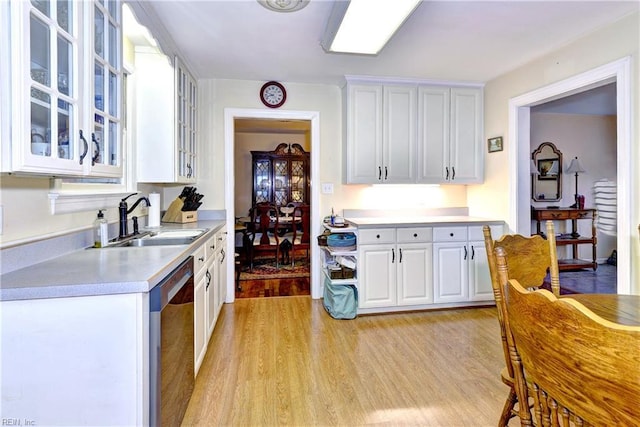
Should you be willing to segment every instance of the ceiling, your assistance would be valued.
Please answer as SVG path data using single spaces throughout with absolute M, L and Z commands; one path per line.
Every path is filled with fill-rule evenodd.
M 306 83 L 341 84 L 344 75 L 369 75 L 444 80 L 486 82 L 638 10 L 639 1 L 423 1 L 381 52 L 376 56 L 325 53 L 320 44 L 334 2 L 329 0 L 311 0 L 307 7 L 297 12 L 280 13 L 267 10 L 255 0 L 148 0 L 142 4 L 156 14 L 186 63 L 197 78 L 235 79 L 264 81 L 271 80 Z

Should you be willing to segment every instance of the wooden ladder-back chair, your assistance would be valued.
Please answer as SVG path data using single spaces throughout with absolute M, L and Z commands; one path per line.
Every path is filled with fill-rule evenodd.
M 503 299 L 503 289 L 500 283 L 495 252 L 496 247 L 502 247 L 507 253 L 509 264 L 508 277 L 517 279 L 531 287 L 538 287 L 542 285 L 547 274 L 550 269 L 551 287 L 558 296 L 559 294 L 559 274 L 553 222 L 546 222 L 548 241 L 537 235 L 527 237 L 515 234 L 511 235 L 504 235 L 494 242 L 489 226 L 483 226 L 484 238 L 492 286 L 496 303 L 506 367 L 501 372 L 501 379 L 510 389 L 499 422 L 498 426 L 506 426 L 511 417 L 518 415 L 514 408 L 518 400 L 516 395 L 513 369 L 509 355 L 506 326 L 505 322 L 506 314 L 501 303 Z
M 278 260 L 280 245 L 280 240 L 277 231 L 279 227 L 279 212 L 276 206 L 270 203 L 257 203 L 251 210 L 251 220 L 247 228 L 247 232 L 245 236 L 245 249 L 249 259 L 250 271 L 253 271 L 253 266 L 256 256 L 266 253 L 273 253 L 275 257 L 276 268 L 278 268 Z
M 510 279 L 505 288 L 505 304 L 509 334 L 508 339 L 516 379 L 518 399 L 523 402 L 533 398 L 534 421 L 528 408 L 520 408 L 521 425 L 569 425 L 570 421 L 575 425 L 626 426 L 640 425 L 640 327 L 617 324 L 602 318 L 571 298 L 559 299 L 546 290 L 527 291 L 516 280 Z
M 310 241 L 310 205 L 306 204 L 300 204 L 295 206 L 292 215 L 292 231 L 284 235 L 282 239 L 287 239 L 291 244 L 290 255 L 292 268 L 295 264 L 295 251 L 306 251 L 306 259 L 309 259 Z

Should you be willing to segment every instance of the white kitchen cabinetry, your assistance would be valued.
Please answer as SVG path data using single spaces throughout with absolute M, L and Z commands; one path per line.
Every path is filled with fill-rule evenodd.
M 2 171 L 49 175 L 115 177 L 122 177 L 122 51 L 121 2 L 116 0 L 111 2 L 43 1 L 16 1 L 2 6 L 1 37 L 10 41 L 11 61 L 5 61 L 0 67 L 3 75 L 11 75 L 9 120 L 3 119 L 11 128 L 11 139 L 2 143 Z
M 410 183 L 415 182 L 416 110 L 417 89 L 415 85 L 369 84 L 349 84 L 346 89 L 346 136 L 347 146 L 346 171 L 347 183 Z
M 432 261 L 432 246 L 431 241 L 432 235 L 430 227 L 393 228 L 365 229 L 359 230 L 359 243 L 358 258 L 360 309 L 429 304 L 433 302 Z
M 218 232 L 216 237 L 217 247 L 216 257 L 217 267 L 217 287 L 216 322 L 219 316 L 220 311 L 226 299 L 227 293 L 227 280 L 226 255 L 227 234 L 226 229 L 223 229 Z
M 195 275 L 194 290 L 194 353 L 195 361 L 194 365 L 195 371 L 196 376 L 206 353 L 208 339 L 208 335 L 206 305 L 207 296 L 206 291 L 208 270 L 205 255 L 206 244 L 201 246 L 193 254 L 193 258 Z
M 136 47 L 135 58 L 136 98 L 137 110 L 136 126 L 137 132 L 136 142 L 137 150 L 137 177 L 139 182 L 172 183 L 194 183 L 196 179 L 197 125 L 196 121 L 197 111 L 197 88 L 195 80 L 177 57 L 173 58 L 173 65 L 170 58 L 153 48 L 145 47 Z
M 493 296 L 488 268 L 486 255 L 481 226 L 457 226 L 453 227 L 434 227 L 433 261 L 434 271 L 434 303 L 444 303 L 491 300 Z M 499 225 L 491 225 L 492 235 L 502 235 L 503 228 Z
M 483 118 L 482 109 L 482 88 L 464 87 L 419 86 L 418 91 L 418 137 L 417 150 L 418 154 L 417 179 L 418 183 L 451 183 L 458 184 L 481 183 L 483 179 L 483 151 L 482 122 Z
M 217 244 L 217 233 L 205 243 L 206 261 L 207 270 L 205 274 L 206 314 L 207 319 L 206 338 L 206 342 L 208 342 L 214 329 L 217 317 L 218 294 L 217 287 L 219 286 L 218 281 Z

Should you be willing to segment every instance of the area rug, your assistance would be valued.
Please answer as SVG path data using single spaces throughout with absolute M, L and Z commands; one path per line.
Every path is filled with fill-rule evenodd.
M 259 261 L 254 261 L 253 271 L 249 271 L 247 267 L 244 268 L 240 275 L 240 281 L 247 280 L 277 279 L 286 278 L 293 278 L 306 277 L 310 275 L 309 263 L 301 260 L 296 262 L 293 267 L 289 264 L 279 264 L 277 268 L 274 261 L 267 262 L 258 260 Z

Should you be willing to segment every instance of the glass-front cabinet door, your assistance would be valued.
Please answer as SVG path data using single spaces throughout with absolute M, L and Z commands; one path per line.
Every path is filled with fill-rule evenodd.
M 11 70 L 11 149 L 2 152 L 11 152 L 10 165 L 3 160 L 2 171 L 25 172 L 60 175 L 121 176 L 120 140 L 121 90 L 122 75 L 120 9 L 119 1 L 98 1 L 94 3 L 68 0 L 47 1 L 43 0 L 10 2 L 9 16 L 3 16 L 2 28 L 10 29 L 12 57 Z M 88 23 L 93 23 L 94 32 L 88 30 Z M 88 57 L 96 64 L 89 68 Z M 89 102 L 91 96 L 95 101 Z

